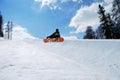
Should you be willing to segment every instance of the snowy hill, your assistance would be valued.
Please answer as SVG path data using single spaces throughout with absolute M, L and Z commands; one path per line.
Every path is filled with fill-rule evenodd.
M 5 40 L 1 39 L 0 42 L 0 80 L 119 80 L 120 78 L 120 46 L 120 42 L 119 40 L 113 41 L 111 40 L 107 41 L 83 40 L 65 40 L 65 42 L 61 43 L 43 43 L 43 41 L 38 39 L 34 39 L 16 40 Z

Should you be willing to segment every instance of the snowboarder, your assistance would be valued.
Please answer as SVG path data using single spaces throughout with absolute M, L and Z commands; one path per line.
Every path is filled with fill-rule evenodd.
M 64 40 L 64 38 L 60 36 L 60 34 L 59 29 L 56 29 L 56 30 L 53 34 L 49 36 L 45 39 L 42 40 L 46 43 L 49 42 L 63 42 Z
M 60 38 L 60 34 L 59 29 L 55 29 L 57 30 L 51 35 L 46 38 Z

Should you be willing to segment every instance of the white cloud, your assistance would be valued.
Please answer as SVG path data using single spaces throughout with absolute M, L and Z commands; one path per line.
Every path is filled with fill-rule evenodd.
M 32 36 L 32 35 L 28 33 L 27 29 L 22 27 L 23 26 L 15 25 L 17 26 L 13 27 L 12 36 L 13 41 L 14 39 L 17 40 L 15 39 L 19 40 L 30 39 L 36 39 L 36 38 Z
M 36 2 L 40 3 L 40 7 L 41 9 L 46 6 L 48 6 L 51 10 L 59 8 L 56 4 L 57 2 L 57 0 L 33 0 Z
M 106 12 L 111 12 L 112 5 L 112 1 L 114 0 L 104 0 L 104 2 L 98 3 L 93 3 L 89 6 L 84 6 L 79 9 L 75 15 L 75 17 L 74 15 L 69 24 L 69 27 L 73 27 L 77 30 L 75 31 L 73 31 L 69 32 L 73 34 L 74 33 L 84 32 L 86 29 L 86 27 L 90 25 L 91 26 L 94 28 L 98 27 L 99 23 L 99 17 L 98 19 L 99 16 L 97 12 L 98 12 L 98 6 L 99 4 L 103 4 L 105 7 Z
M 85 31 L 86 27 L 90 25 L 92 26 L 96 26 L 97 25 L 99 21 L 97 11 L 98 11 L 98 7 L 99 3 L 93 3 L 92 5 L 88 6 L 81 7 L 77 12 L 75 16 L 72 18 L 70 23 L 69 26 L 72 27 L 76 28 L 76 31 L 74 32 L 71 33 L 77 33 Z
M 40 3 L 40 7 L 42 10 L 42 8 L 47 6 L 48 7 L 52 10 L 56 10 L 56 9 L 60 10 L 61 8 L 58 3 L 58 2 L 63 3 L 65 3 L 71 0 L 61 0 L 62 1 L 56 0 L 34 0 L 35 2 Z M 72 0 L 74 2 L 78 2 L 79 3 L 83 1 L 81 0 Z

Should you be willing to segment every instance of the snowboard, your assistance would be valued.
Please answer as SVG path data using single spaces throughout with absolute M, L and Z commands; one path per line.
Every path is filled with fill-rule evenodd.
M 61 37 L 59 38 L 46 38 L 42 40 L 46 43 L 49 42 L 63 42 L 64 40 L 65 39 Z

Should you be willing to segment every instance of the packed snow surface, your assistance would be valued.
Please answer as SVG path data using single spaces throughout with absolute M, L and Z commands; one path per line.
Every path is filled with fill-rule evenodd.
M 17 40 L 8 40 L 0 39 L 0 80 L 120 80 L 120 41 L 118 40 L 66 40 L 62 43 L 56 43 L 58 42 L 50 43 L 45 43 L 41 40 L 37 39 L 38 40 L 33 39 Z

